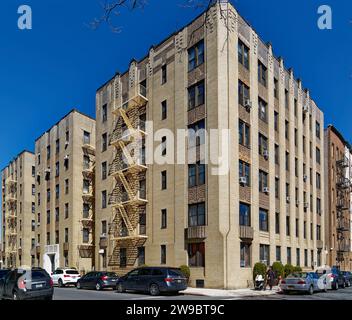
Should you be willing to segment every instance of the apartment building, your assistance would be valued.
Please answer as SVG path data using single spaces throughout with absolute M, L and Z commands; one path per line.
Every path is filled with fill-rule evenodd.
M 2 190 L 2 254 L 0 258 L 4 267 L 12 268 L 10 267 L 31 266 L 34 260 L 34 255 L 30 252 L 34 245 L 34 227 L 35 181 L 34 154 L 28 151 L 23 151 L 12 160 L 1 172 Z
M 127 72 L 117 74 L 97 90 L 96 101 L 96 239 L 100 239 L 96 252 L 97 268 L 117 271 L 123 273 L 138 265 L 164 265 L 175 266 L 188 265 L 191 270 L 191 282 L 193 286 L 228 289 L 245 287 L 252 281 L 252 269 L 255 263 L 261 261 L 269 265 L 276 261 L 297 265 L 310 270 L 325 263 L 324 244 L 324 116 L 300 81 L 295 79 L 293 70 L 285 68 L 283 59 L 274 57 L 272 45 L 264 43 L 230 3 L 223 1 L 211 8 L 188 25 L 151 49 L 146 57 L 138 61 L 132 60 Z M 230 130 L 229 171 L 225 174 L 213 174 L 218 165 L 204 161 L 212 146 L 205 144 L 205 136 L 200 134 L 194 139 L 188 138 L 183 156 L 188 159 L 190 153 L 196 154 L 190 163 L 163 164 L 145 161 L 157 153 L 166 159 L 172 157 L 182 142 L 171 143 L 179 129 Z M 159 129 L 168 128 L 170 134 L 161 135 Z
M 326 154 L 325 168 L 326 182 L 326 207 L 327 211 L 325 216 L 326 226 L 325 240 L 326 244 L 327 264 L 331 266 L 338 266 L 343 270 L 351 271 L 352 265 L 351 234 L 351 188 L 352 176 L 351 147 L 338 130 L 330 124 L 325 131 L 325 146 Z
M 94 266 L 94 177 L 95 155 L 95 120 L 77 110 L 73 110 L 37 139 L 35 143 L 35 184 L 36 188 L 35 213 L 35 240 L 36 246 L 35 251 L 36 265 L 45 268 L 49 273 L 60 267 L 73 267 L 82 272 L 90 271 Z

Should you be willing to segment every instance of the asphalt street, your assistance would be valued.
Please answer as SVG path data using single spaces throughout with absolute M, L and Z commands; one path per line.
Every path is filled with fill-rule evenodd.
M 304 294 L 290 294 L 288 295 L 278 294 L 267 296 L 245 297 L 237 298 L 239 297 L 232 297 L 226 296 L 212 297 L 178 294 L 180 295 L 164 295 L 156 297 L 153 297 L 147 294 L 127 292 L 127 293 L 120 294 L 113 290 L 96 291 L 94 290 L 79 290 L 73 287 L 61 288 L 54 287 L 54 300 L 137 300 L 135 301 L 142 300 L 352 300 L 352 288 L 341 289 L 337 291 L 329 291 L 326 293 L 316 293 L 312 296 Z

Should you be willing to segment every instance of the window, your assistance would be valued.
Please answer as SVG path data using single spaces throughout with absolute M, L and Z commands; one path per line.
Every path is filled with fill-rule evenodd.
M 278 165 L 280 164 L 280 152 L 279 145 L 275 144 L 275 164 Z
M 321 199 L 317 198 L 316 209 L 317 214 L 320 215 L 321 215 Z
M 89 243 L 89 229 L 87 228 L 83 228 L 82 237 L 83 235 L 83 243 L 85 244 Z
M 251 267 L 251 245 L 252 244 L 248 243 L 241 242 L 240 247 L 240 267 L 243 268 L 247 268 Z
M 69 131 L 66 131 L 65 136 L 65 142 L 68 143 L 69 141 L 69 135 L 70 137 Z
M 300 266 L 300 250 L 298 247 L 296 250 L 296 266 Z
M 57 139 L 55 145 L 56 143 L 56 154 L 59 154 L 60 150 L 60 141 L 61 140 Z
M 103 190 L 101 194 L 102 196 L 102 201 L 101 199 L 102 203 L 102 209 L 108 208 L 107 207 L 107 192 L 105 189 L 104 192 Z
M 47 202 L 50 202 L 51 196 L 51 194 L 50 189 L 47 189 Z
M 102 235 L 106 235 L 107 233 L 107 222 L 108 221 L 104 220 L 101 222 L 101 233 Z
M 288 141 L 289 139 L 289 123 L 286 119 L 285 121 L 285 137 Z
M 167 209 L 162 209 L 161 212 L 161 229 L 166 229 L 167 227 Z
M 188 246 L 189 267 L 204 267 L 205 265 L 205 246 L 204 242 L 200 242 L 202 243 L 189 243 Z
M 188 167 L 188 178 L 189 188 L 196 187 L 194 186 L 199 186 L 205 184 L 205 164 L 200 164 L 202 163 L 198 162 L 195 164 L 190 164 Z
M 290 217 L 288 216 L 286 216 L 286 235 L 289 236 L 290 236 Z
M 37 223 L 40 224 L 41 220 L 41 216 L 39 212 L 37 218 Z
M 69 215 L 69 204 L 67 203 L 65 203 L 65 207 L 64 211 L 65 219 L 68 219 Z
M 319 140 L 320 138 L 320 124 L 317 120 L 316 122 L 316 136 Z
M 55 187 L 55 198 L 58 199 L 59 199 L 60 193 L 60 188 L 58 183 Z
M 265 122 L 267 122 L 267 104 L 264 100 L 263 101 L 260 97 L 258 101 L 259 109 L 258 108 L 259 115 L 259 119 Z
M 47 160 L 49 160 L 51 156 L 51 147 L 49 146 L 47 146 Z
M 316 151 L 316 161 L 319 165 L 321 162 L 321 155 L 320 150 L 317 146 Z
M 244 203 L 240 203 L 239 208 L 239 222 L 240 226 L 251 226 L 251 212 L 250 205 Z
M 279 83 L 277 79 L 275 77 L 274 80 L 274 98 L 278 99 L 280 97 L 278 96 L 279 90 Z
M 107 133 L 103 133 L 105 134 L 102 134 L 102 152 L 105 152 L 107 149 Z
M 294 114 L 296 118 L 298 115 L 298 102 L 296 98 L 294 100 Z
M 307 267 L 308 267 L 308 251 L 306 248 L 304 251 L 304 266 Z
M 242 186 L 246 186 L 249 187 L 250 185 L 250 176 L 251 178 L 250 169 L 250 164 L 247 163 L 241 160 L 239 162 L 239 177 L 245 177 L 246 179 L 246 183 L 243 183 Z
M 269 230 L 268 212 L 268 211 L 263 209 L 259 209 L 259 227 L 260 231 L 268 232 Z
M 292 260 L 291 249 L 290 247 L 287 247 L 287 264 L 291 264 Z
M 47 245 L 50 245 L 50 232 L 47 232 L 46 237 L 46 239 Z
M 307 237 L 307 223 L 308 222 L 304 221 L 304 226 L 303 231 L 304 239 L 308 238 Z
M 198 106 L 203 105 L 205 101 L 205 88 L 204 81 L 202 81 L 188 88 L 188 110 L 191 110 Z
M 287 89 L 285 89 L 285 108 L 288 109 L 289 107 L 289 93 Z
M 280 213 L 276 212 L 275 215 L 275 232 L 276 234 L 280 234 Z
M 250 148 L 250 126 L 246 123 L 240 119 L 239 122 L 239 144 L 240 144 L 248 148 Z
M 162 171 L 161 174 L 161 190 L 166 190 L 167 188 L 167 171 Z
M 266 245 L 260 244 L 260 261 L 268 266 L 270 265 L 270 249 L 269 245 Z
M 268 173 L 265 172 L 261 170 L 259 170 L 259 192 L 263 193 L 264 192 L 264 188 L 267 188 L 268 186 Z
M 297 148 L 298 145 L 298 131 L 299 130 L 295 129 L 294 134 L 294 143 Z
M 268 140 L 265 136 L 260 133 L 259 132 L 258 141 L 258 150 L 260 155 L 264 156 L 264 152 L 268 151 Z
M 32 177 L 35 177 L 35 166 L 32 166 Z
M 281 248 L 280 246 L 276 246 L 276 260 L 277 262 L 281 262 Z
M 295 176 L 298 177 L 298 168 L 299 170 L 298 165 L 298 160 L 299 159 L 295 158 Z
M 36 185 L 32 184 L 32 195 L 35 195 L 35 186 Z
M 105 104 L 102 106 L 101 113 L 102 121 L 103 123 L 107 121 L 107 104 Z
M 286 159 L 285 163 L 286 171 L 289 171 L 290 170 L 289 159 L 289 152 L 286 152 Z
M 200 65 L 204 63 L 204 40 L 202 40 L 188 50 L 188 70 L 191 71 Z
M 202 145 L 205 143 L 205 122 L 204 120 L 200 120 L 200 121 L 188 126 L 188 144 L 189 148 L 190 148 Z
M 321 175 L 318 173 L 316 173 L 316 187 L 317 189 L 321 189 Z
M 298 239 L 299 235 L 299 219 L 296 219 L 295 224 L 295 230 L 296 236 Z
M 90 181 L 86 179 L 84 179 L 83 182 L 83 194 L 89 194 L 90 190 Z
M 279 178 L 275 178 L 275 198 L 278 199 L 279 199 L 280 193 L 280 182 Z
M 55 232 L 55 244 L 59 244 L 59 232 L 57 229 Z
M 277 133 L 279 130 L 279 113 L 275 111 L 274 112 L 274 129 Z
M 161 154 L 162 156 L 166 156 L 167 152 L 167 139 L 165 135 L 163 138 L 162 136 L 161 143 L 161 148 L 162 146 Z
M 68 194 L 69 192 L 69 179 L 65 179 L 65 194 Z
M 167 259 L 166 258 L 166 245 L 161 245 L 161 263 L 162 265 L 166 264 Z
M 70 242 L 69 241 L 69 233 L 68 228 L 65 228 L 64 235 L 65 244 L 66 243 Z
M 83 131 L 83 144 L 88 144 L 89 146 L 90 142 L 90 133 L 86 131 Z
M 250 99 L 250 90 L 248 86 L 243 83 L 243 82 L 239 80 L 238 87 L 238 99 L 239 104 L 243 106 L 245 105 L 245 101 Z
M 165 120 L 167 117 L 167 100 L 164 100 L 161 104 L 161 120 Z
M 83 217 L 84 219 L 88 219 L 89 218 L 90 210 L 90 205 L 87 203 L 83 203 Z
M 243 42 L 239 40 L 238 43 L 238 62 L 242 65 L 248 70 L 249 70 L 249 49 Z
M 50 210 L 47 210 L 47 224 L 50 224 L 51 220 Z
M 258 80 L 262 85 L 266 87 L 267 85 L 267 69 L 262 62 L 258 60 Z
M 32 213 L 35 213 L 35 202 L 32 202 Z
M 106 180 L 107 178 L 107 162 L 103 162 L 102 165 L 102 180 Z
M 165 65 L 167 64 L 163 65 L 161 70 L 162 74 L 161 84 L 163 85 L 164 84 L 167 82 L 167 65 Z
M 188 221 L 189 227 L 202 226 L 206 225 L 205 224 L 205 203 L 197 203 L 199 204 L 195 204 L 189 205 L 188 212 L 189 218 L 188 216 Z
M 137 258 L 138 262 L 138 266 L 141 266 L 145 264 L 145 247 L 138 247 L 138 253 Z

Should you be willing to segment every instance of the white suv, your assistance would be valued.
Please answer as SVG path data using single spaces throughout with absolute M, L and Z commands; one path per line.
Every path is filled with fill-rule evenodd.
M 78 271 L 74 269 L 62 269 L 60 268 L 55 270 L 55 272 L 51 274 L 51 277 L 53 281 L 54 285 L 58 285 L 59 287 L 63 287 L 67 285 L 76 285 L 77 282 L 81 277 Z

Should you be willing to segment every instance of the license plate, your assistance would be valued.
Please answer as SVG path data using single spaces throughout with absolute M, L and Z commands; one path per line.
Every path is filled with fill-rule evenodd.
M 182 280 L 176 280 L 177 283 L 182 283 Z
M 44 286 L 42 284 L 38 284 L 37 283 L 36 288 L 42 288 Z
M 293 289 L 295 287 L 293 286 L 288 286 L 288 288 Z

